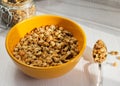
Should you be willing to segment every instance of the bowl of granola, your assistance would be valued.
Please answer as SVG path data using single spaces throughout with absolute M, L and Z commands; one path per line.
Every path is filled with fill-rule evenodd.
M 10 57 L 20 70 L 24 72 L 26 74 L 32 77 L 37 78 L 45 78 L 43 79 L 49 78 L 53 78 L 61 76 L 72 70 L 79 61 L 83 53 L 86 46 L 86 36 L 82 28 L 76 23 L 71 20 L 60 16 L 54 15 L 41 15 L 39 16 L 35 16 L 25 20 L 17 24 L 13 27 L 11 28 L 6 37 L 6 43 L 5 41 L 6 49 Z

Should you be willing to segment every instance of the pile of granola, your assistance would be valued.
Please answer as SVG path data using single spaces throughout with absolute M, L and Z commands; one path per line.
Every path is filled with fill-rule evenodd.
M 17 45 L 16 45 L 14 49 L 13 54 L 19 61 L 21 61 L 26 64 L 31 66 L 44 67 L 55 66 L 63 64 L 67 62 L 73 58 L 78 55 L 79 52 L 78 47 L 78 40 L 74 37 L 72 33 L 66 30 L 62 27 L 61 27 L 54 25 L 47 25 L 39 28 L 36 28 L 29 33 L 28 33 L 22 38 L 21 39 Z

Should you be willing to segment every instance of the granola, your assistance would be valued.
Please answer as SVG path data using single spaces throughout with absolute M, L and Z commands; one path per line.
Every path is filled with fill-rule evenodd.
M 19 42 L 15 47 L 13 51 L 13 55 L 20 61 L 21 61 L 26 64 L 31 66 L 44 67 L 55 66 L 63 64 L 67 62 L 71 59 L 75 57 L 79 53 L 78 46 L 78 40 L 74 37 L 72 33 L 66 30 L 62 27 L 61 27 L 54 25 L 47 25 L 45 26 L 41 26 L 40 28 L 36 28 L 29 33 L 26 34 Z

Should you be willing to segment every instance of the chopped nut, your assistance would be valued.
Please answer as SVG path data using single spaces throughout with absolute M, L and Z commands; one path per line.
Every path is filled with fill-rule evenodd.
M 54 62 L 57 63 L 60 61 L 60 58 L 54 57 L 53 58 Z

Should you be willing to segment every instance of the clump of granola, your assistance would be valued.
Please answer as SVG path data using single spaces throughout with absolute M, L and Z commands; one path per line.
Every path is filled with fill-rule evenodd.
M 95 44 L 93 48 L 93 57 L 95 62 L 101 63 L 106 59 L 107 55 L 107 50 L 106 46 L 102 40 L 98 40 Z
M 72 33 L 66 30 L 62 27 L 57 26 L 53 25 L 48 25 L 44 26 L 39 27 L 41 28 L 36 28 L 31 31 L 31 32 L 26 34 L 19 42 L 15 47 L 13 51 L 13 55 L 20 61 L 21 61 L 26 64 L 31 66 L 44 67 L 55 66 L 63 64 L 67 62 L 71 59 L 75 57 L 79 53 L 78 46 L 78 40 L 74 37 Z

